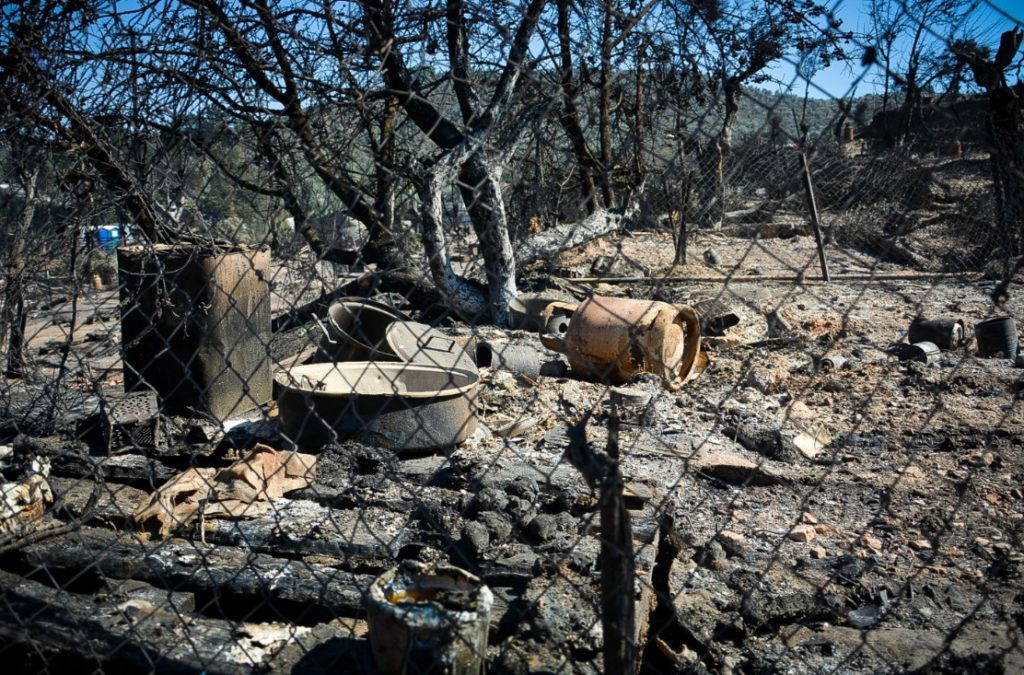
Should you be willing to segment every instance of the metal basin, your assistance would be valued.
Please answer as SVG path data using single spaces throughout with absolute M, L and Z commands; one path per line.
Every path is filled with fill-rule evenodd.
M 325 335 L 322 350 L 336 361 L 383 360 L 388 361 L 397 361 L 398 357 L 387 344 L 386 335 L 388 327 L 396 321 L 409 321 L 409 317 L 394 308 L 367 299 L 350 297 L 338 300 L 328 308 L 327 326 L 324 327 Z
M 344 362 L 301 365 L 277 374 L 279 415 L 286 435 L 303 448 L 315 448 L 349 438 L 395 450 L 417 450 L 453 446 L 467 439 L 477 428 L 475 401 L 479 378 L 477 373 L 459 369 L 448 369 L 422 364 L 387 362 Z

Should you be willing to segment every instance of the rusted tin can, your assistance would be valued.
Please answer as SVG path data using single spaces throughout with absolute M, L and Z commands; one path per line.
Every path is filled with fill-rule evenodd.
M 964 338 L 964 325 L 962 320 L 947 318 L 926 319 L 919 316 L 913 320 L 908 331 L 908 341 L 912 344 L 922 342 L 930 342 L 935 344 L 942 350 L 950 350 L 960 346 Z
M 933 364 L 939 362 L 940 352 L 940 348 L 934 343 L 925 341 L 908 345 L 903 351 L 901 360 L 906 361 L 915 361 L 927 364 Z
M 413 561 L 405 561 L 377 578 L 369 587 L 366 603 L 370 645 L 376 667 L 382 675 L 405 675 L 409 673 L 442 673 L 446 675 L 477 675 L 482 672 L 485 661 L 493 594 L 480 578 L 459 568 L 443 565 L 426 565 Z
M 984 357 L 1000 357 L 1014 360 L 1018 352 L 1019 342 L 1015 320 L 1007 315 L 988 319 L 977 323 L 974 328 L 978 351 L 978 355 Z
M 620 384 L 639 373 L 651 373 L 661 377 L 666 388 L 676 389 L 693 376 L 700 348 L 700 329 L 698 316 L 692 308 L 655 301 L 593 296 L 582 303 L 573 313 L 563 339 L 550 334 L 543 337 L 544 345 L 566 354 L 572 369 L 578 375 L 611 384 Z
M 818 365 L 819 370 L 824 372 L 837 371 L 845 367 L 847 361 L 845 357 L 834 353 L 819 360 Z

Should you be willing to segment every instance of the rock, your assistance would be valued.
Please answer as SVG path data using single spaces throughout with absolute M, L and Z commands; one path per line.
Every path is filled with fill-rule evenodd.
M 727 567 L 727 556 L 724 547 L 717 540 L 712 539 L 704 546 L 698 549 L 694 557 L 694 561 L 699 565 L 714 570 L 721 571 Z
M 508 540 L 512 533 L 512 525 L 506 516 L 500 513 L 492 511 L 486 511 L 477 514 L 477 521 L 485 526 L 489 535 L 491 543 L 498 544 L 502 543 Z
M 827 558 L 827 552 L 825 548 L 821 546 L 815 546 L 809 549 L 810 558 L 820 560 Z
M 490 543 L 490 537 L 488 529 L 482 522 L 470 521 L 463 526 L 461 534 L 462 541 L 466 547 L 468 553 L 478 559 L 486 550 Z
M 909 465 L 902 470 L 902 475 L 907 477 L 914 478 L 922 478 L 924 475 L 924 471 L 919 467 L 915 465 Z
M 773 460 L 792 462 L 799 462 L 805 457 L 812 458 L 832 440 L 825 434 L 815 435 L 785 426 L 772 415 L 756 411 L 744 410 L 735 412 L 723 425 L 723 431 L 734 439 L 744 448 Z
M 782 484 L 786 482 L 784 478 L 774 473 L 766 467 L 758 465 L 740 456 L 726 452 L 718 452 L 698 457 L 694 461 L 695 469 L 702 474 L 734 485 L 765 486 Z
M 536 500 L 539 493 L 539 488 L 537 482 L 533 477 L 524 475 L 517 477 L 509 483 L 506 489 L 508 494 L 517 497 L 532 501 Z
M 900 627 L 892 628 L 879 628 L 866 632 L 852 627 L 826 626 L 818 630 L 802 626 L 795 626 L 793 631 L 784 631 L 786 645 L 791 648 L 802 646 L 817 648 L 827 644 L 834 650 L 841 663 L 867 653 L 873 654 L 879 663 L 887 665 L 885 669 L 900 672 L 1021 672 L 1024 656 L 1014 647 L 1015 637 L 1007 627 L 996 624 L 973 625 L 968 623 L 950 642 L 949 635 L 940 630 L 925 630 Z
M 815 538 L 816 534 L 814 527 L 808 524 L 796 525 L 789 533 L 789 538 L 794 541 L 801 542 L 809 542 Z
M 527 531 L 531 537 L 541 542 L 547 541 L 554 537 L 559 531 L 559 523 L 558 519 L 555 515 L 547 514 L 539 514 L 531 520 L 527 527 Z
M 730 575 L 728 584 L 741 598 L 739 612 L 749 633 L 774 626 L 780 626 L 796 621 L 806 621 L 810 616 L 829 620 L 841 609 L 841 602 L 838 597 L 787 573 L 780 572 L 760 574 L 748 569 L 740 569 Z
M 808 512 L 803 512 L 801 516 L 801 522 L 806 524 L 817 525 L 819 522 L 818 518 L 812 514 Z
M 691 575 L 685 569 L 681 560 L 675 560 L 672 565 L 669 575 L 669 585 L 668 589 L 674 615 L 684 629 L 703 647 L 713 645 L 716 628 L 720 625 L 728 625 L 733 618 L 724 611 L 725 599 L 729 597 L 728 588 L 723 586 L 724 593 L 716 593 L 708 589 L 691 587 L 688 582 Z
M 874 604 L 869 604 L 857 609 L 849 611 L 847 615 L 848 623 L 855 628 L 862 629 L 867 629 L 877 624 L 885 614 L 885 610 L 882 606 Z
M 926 539 L 917 539 L 909 541 L 910 548 L 916 551 L 932 550 L 932 546 L 930 542 Z
M 513 520 L 516 525 L 520 527 L 527 527 L 537 512 L 537 507 L 533 500 L 529 500 L 519 497 L 510 497 L 507 502 L 506 512 Z
M 508 497 L 504 491 L 494 487 L 485 487 L 479 491 L 472 501 L 472 508 L 475 512 L 492 511 L 504 511 L 509 503 Z
M 739 533 L 727 530 L 720 531 L 716 538 L 728 555 L 742 558 L 747 554 L 748 548 L 746 537 Z
M 858 541 L 860 545 L 873 550 L 878 551 L 882 550 L 883 546 L 882 540 L 868 533 L 863 533 L 860 537 Z
M 818 523 L 814 525 L 814 527 L 816 534 L 827 537 L 833 537 L 838 534 L 838 530 L 833 526 L 829 524 Z
M 747 384 L 752 387 L 765 394 L 776 393 L 780 392 L 784 389 L 789 377 L 788 371 L 781 367 L 770 368 L 762 366 L 755 366 L 749 372 L 747 378 Z
M 808 420 L 812 420 L 817 416 L 804 401 L 797 400 L 788 405 L 787 414 L 790 419 Z

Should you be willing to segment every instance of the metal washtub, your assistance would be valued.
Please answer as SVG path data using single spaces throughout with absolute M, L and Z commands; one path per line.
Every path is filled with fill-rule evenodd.
M 302 448 L 315 448 L 349 438 L 395 450 L 416 450 L 452 446 L 463 441 L 476 431 L 477 425 L 475 402 L 479 379 L 478 374 L 467 370 L 438 367 L 424 364 L 389 362 L 343 362 L 311 364 L 294 367 L 277 375 L 279 414 L 285 433 Z

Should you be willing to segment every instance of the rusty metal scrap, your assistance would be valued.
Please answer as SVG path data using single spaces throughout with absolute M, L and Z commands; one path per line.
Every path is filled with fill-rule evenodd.
M 177 529 L 188 524 L 200 513 L 205 517 L 253 517 L 265 511 L 271 501 L 289 492 L 310 486 L 315 472 L 316 458 L 308 454 L 276 450 L 265 445 L 258 445 L 242 459 L 221 470 L 210 468 L 192 468 L 174 477 L 150 496 L 149 500 L 138 508 L 133 517 L 137 529 L 156 538 L 167 537 Z

